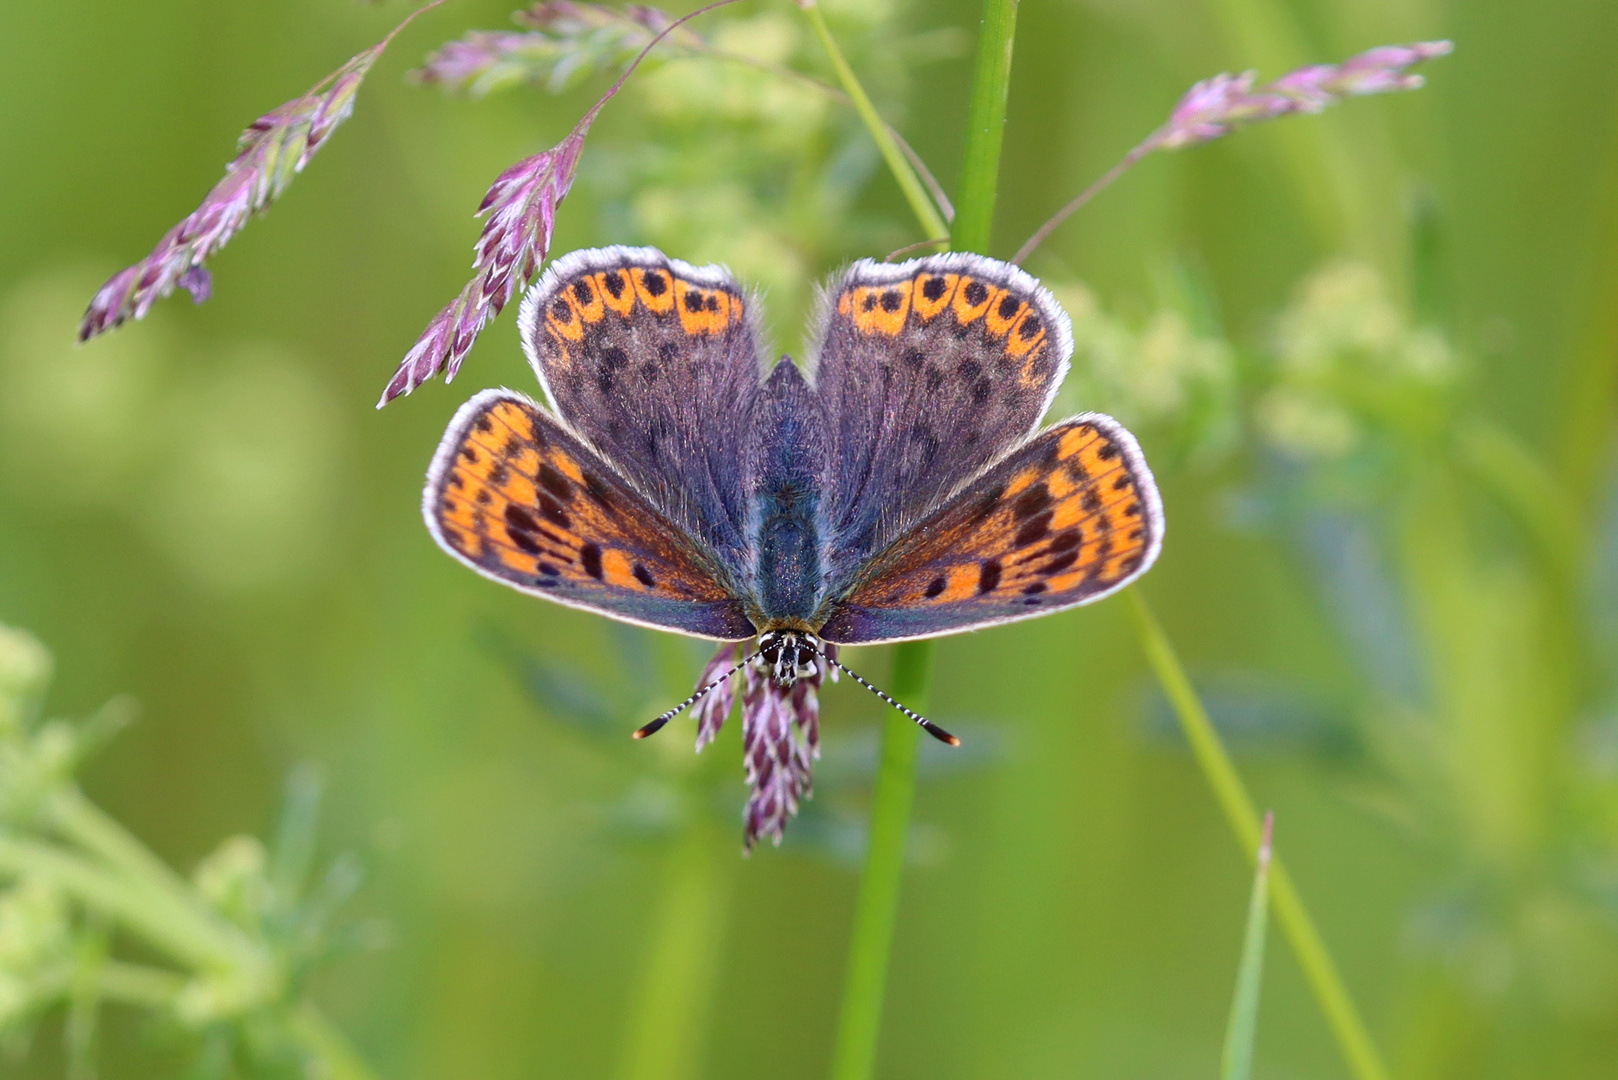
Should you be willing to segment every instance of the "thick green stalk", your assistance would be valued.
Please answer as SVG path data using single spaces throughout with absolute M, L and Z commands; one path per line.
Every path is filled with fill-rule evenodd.
M 1018 0 L 985 0 L 977 53 L 975 73 L 969 107 L 963 162 L 957 193 L 957 213 L 951 237 L 953 249 L 987 254 L 996 198 L 998 174 L 1007 103 Z
M 825 51 L 844 89 L 878 147 L 928 239 L 942 239 L 949 235 L 949 229 L 920 179 L 898 146 L 889 128 L 880 116 L 831 35 L 816 0 L 798 0 Z
M 909 825 L 914 796 L 919 730 L 911 720 L 894 710 L 885 717 L 880 762 L 873 796 L 868 849 L 856 904 L 849 957 L 831 1073 L 833 1080 L 868 1080 L 873 1075 Z M 909 642 L 896 647 L 892 684 L 894 696 L 918 711 L 926 710 L 930 676 L 930 642 Z
M 1262 831 L 1260 816 L 1166 635 L 1138 588 L 1128 590 L 1145 652 L 1176 713 L 1196 759 L 1243 850 L 1253 855 L 1259 849 Z M 1353 1075 L 1359 1080 L 1388 1080 L 1389 1074 L 1327 948 L 1279 856 L 1271 856 L 1270 891 L 1272 907 Z
M 834 1080 L 868 1080 L 873 1075 L 910 817 L 914 798 L 919 732 L 914 723 L 895 711 L 886 716 L 871 816 L 869 846 L 857 900 L 831 1075 Z M 982 252 L 987 249 L 992 221 L 1015 24 L 1016 0 L 986 0 L 962 170 L 963 179 L 950 243 L 955 249 Z M 896 646 L 892 684 L 894 696 L 918 712 L 926 712 L 931 672 L 932 642 L 918 641 Z M 869 101 L 826 34 L 822 36 L 852 99 Z M 883 153 L 902 189 L 922 187 L 903 156 Z M 880 146 L 887 132 L 873 110 L 860 112 Z M 918 207 L 917 214 L 925 230 L 935 226 Z

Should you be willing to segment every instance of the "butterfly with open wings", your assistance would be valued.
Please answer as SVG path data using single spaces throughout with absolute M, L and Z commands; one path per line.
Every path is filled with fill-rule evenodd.
M 1163 515 L 1152 476 L 1132 435 L 1110 417 L 1087 413 L 1039 428 L 1068 367 L 1072 343 L 1069 319 L 1046 289 L 1016 266 L 969 254 L 942 254 L 891 265 L 862 260 L 834 278 L 824 293 L 809 363 L 763 362 L 754 302 L 721 267 L 694 267 L 652 249 L 615 247 L 576 252 L 555 261 L 522 301 L 522 342 L 551 407 L 507 390 L 485 390 L 458 410 L 433 460 L 424 497 L 427 528 L 446 551 L 478 572 L 518 590 L 641 625 L 757 647 L 636 734 L 647 734 L 743 668 L 773 702 L 801 700 L 837 662 L 834 647 L 932 637 L 1050 613 L 1103 598 L 1147 571 L 1162 545 Z M 808 750 L 787 723 L 786 747 L 750 739 L 748 840 L 779 832 L 808 791 Z M 941 739 L 955 740 L 906 708 L 902 710 Z

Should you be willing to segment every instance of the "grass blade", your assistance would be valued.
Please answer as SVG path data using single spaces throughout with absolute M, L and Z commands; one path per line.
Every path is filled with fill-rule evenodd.
M 1250 901 L 1240 963 L 1222 1057 L 1221 1080 L 1250 1080 L 1267 932 L 1269 893 L 1269 872 L 1272 848 L 1273 812 L 1265 815 L 1262 838 L 1257 854 L 1253 889 Z

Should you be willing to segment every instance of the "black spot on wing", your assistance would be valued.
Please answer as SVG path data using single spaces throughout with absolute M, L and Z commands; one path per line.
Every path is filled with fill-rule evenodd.
M 602 580 L 603 576 L 601 549 L 595 542 L 587 542 L 580 548 L 580 563 L 585 572 L 590 576 L 598 580 Z
M 1057 535 L 1051 542 L 1047 549 L 1051 553 L 1058 553 L 1077 549 L 1082 543 L 1082 532 L 1076 528 L 1070 528 Z
M 1015 538 L 1015 545 L 1020 548 L 1036 542 L 1048 535 L 1052 514 L 1047 510 L 1027 520 L 1019 529 Z
M 537 476 L 537 480 L 542 487 L 563 503 L 570 501 L 573 496 L 573 486 L 563 475 L 547 462 L 541 464 Z
M 1026 519 L 1047 510 L 1051 506 L 1052 500 L 1048 487 L 1043 481 L 1033 485 L 1016 498 L 1013 509 L 1018 518 Z

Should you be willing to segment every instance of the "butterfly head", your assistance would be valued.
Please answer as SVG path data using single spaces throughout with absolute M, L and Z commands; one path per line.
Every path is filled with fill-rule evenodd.
M 758 639 L 758 645 L 752 661 L 757 667 L 770 673 L 775 683 L 782 687 L 792 687 L 798 680 L 812 678 L 821 671 L 819 660 L 825 653 L 821 640 L 813 633 L 799 630 L 775 630 L 763 633 Z

